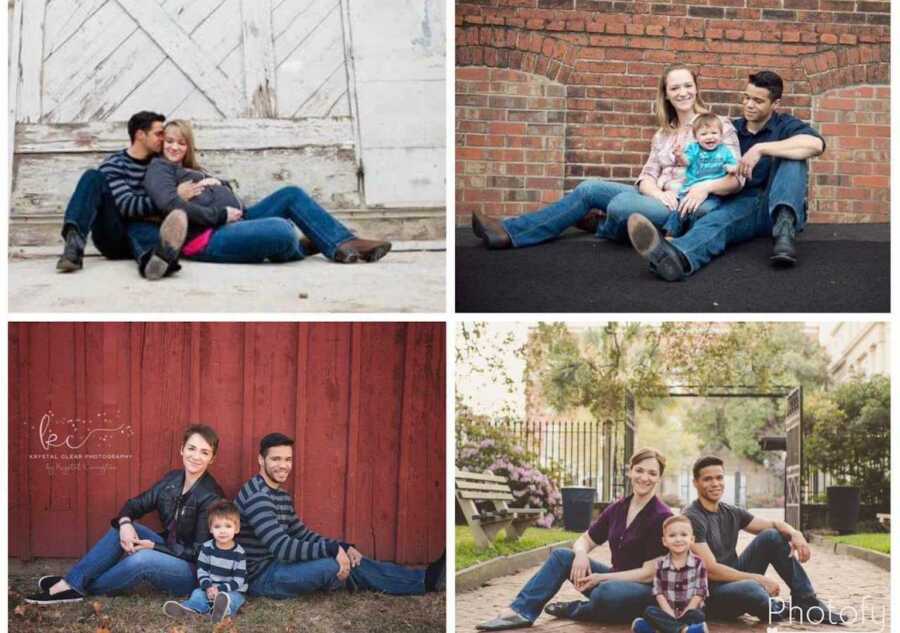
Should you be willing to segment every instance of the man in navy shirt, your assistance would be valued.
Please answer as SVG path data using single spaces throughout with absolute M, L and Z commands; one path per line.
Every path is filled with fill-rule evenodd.
M 772 263 L 777 266 L 790 266 L 796 262 L 795 235 L 805 225 L 808 172 L 807 159 L 822 154 L 826 145 L 820 134 L 806 123 L 790 115 L 776 112 L 783 92 L 783 80 L 772 71 L 761 71 L 751 76 L 743 94 L 743 118 L 734 119 L 742 154 L 737 175 L 744 180 L 743 190 L 736 177 L 732 195 L 715 211 L 699 219 L 687 234 L 669 241 L 663 240 L 651 222 L 639 214 L 630 215 L 628 226 L 629 236 L 635 249 L 651 263 L 651 268 L 661 277 L 669 281 L 680 280 L 697 271 L 732 244 L 771 234 L 774 240 Z

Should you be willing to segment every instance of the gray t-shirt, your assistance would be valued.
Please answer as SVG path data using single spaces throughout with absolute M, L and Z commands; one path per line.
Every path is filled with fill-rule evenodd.
M 738 562 L 736 547 L 739 532 L 747 526 L 754 518 L 752 514 L 741 508 L 724 503 L 719 503 L 718 512 L 708 512 L 696 499 L 683 513 L 690 519 L 693 529 L 695 542 L 708 544 L 717 562 L 732 567 L 736 567 Z

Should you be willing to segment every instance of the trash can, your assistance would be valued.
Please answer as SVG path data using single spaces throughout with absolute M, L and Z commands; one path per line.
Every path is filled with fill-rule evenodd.
M 563 503 L 563 521 L 566 531 L 582 532 L 586 531 L 590 525 L 591 521 L 594 501 L 596 492 L 594 488 L 581 486 L 571 486 L 561 488 Z

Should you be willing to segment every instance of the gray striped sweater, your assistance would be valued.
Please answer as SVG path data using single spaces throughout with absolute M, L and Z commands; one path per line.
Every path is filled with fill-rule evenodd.
M 236 502 L 241 514 L 241 531 L 237 537 L 247 555 L 249 578 L 253 579 L 264 571 L 274 561 L 290 563 L 336 556 L 341 542 L 326 538 L 309 529 L 297 516 L 291 496 L 282 490 L 270 488 L 261 475 L 256 475 L 243 485 L 238 494 Z
M 153 203 L 144 186 L 144 178 L 151 159 L 140 161 L 131 157 L 125 149 L 108 156 L 98 168 L 104 176 L 109 186 L 118 209 L 123 218 L 127 220 L 138 220 L 161 215 Z
M 247 569 L 245 552 L 238 543 L 230 550 L 221 549 L 216 545 L 215 540 L 211 539 L 203 544 L 197 560 L 197 576 L 200 588 L 205 590 L 212 586 L 216 586 L 220 591 L 233 592 L 246 592 L 248 588 L 247 583 Z

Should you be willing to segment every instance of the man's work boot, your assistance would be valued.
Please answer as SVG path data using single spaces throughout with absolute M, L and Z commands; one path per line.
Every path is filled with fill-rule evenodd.
M 144 277 L 151 281 L 160 280 L 172 267 L 173 273 L 177 268 L 177 260 L 186 237 L 188 223 L 186 214 L 183 210 L 175 209 L 168 214 L 160 227 L 160 243 L 154 250 L 144 269 Z
M 478 212 L 473 212 L 472 217 L 472 229 L 476 236 L 480 238 L 488 249 L 506 249 L 512 246 L 511 238 L 504 228 L 500 220 L 486 216 Z
M 74 226 L 70 226 L 66 232 L 64 250 L 57 263 L 56 268 L 58 272 L 71 272 L 82 269 L 83 265 L 83 258 L 85 246 L 85 239 Z
M 598 210 L 592 209 L 582 218 L 575 224 L 575 227 L 585 232 L 592 234 L 596 234 L 598 228 L 601 221 L 605 220 L 605 214 Z
M 386 255 L 392 249 L 392 243 L 387 241 L 367 240 L 366 239 L 354 238 L 339 245 L 336 250 L 334 256 L 335 261 L 343 263 L 353 263 L 359 260 L 367 262 L 373 262 L 377 261 Z
M 796 237 L 795 216 L 790 208 L 779 206 L 775 211 L 773 233 L 773 253 L 770 260 L 774 265 L 785 267 L 794 265 L 796 261 L 795 241 Z
M 651 271 L 663 279 L 669 281 L 678 281 L 687 277 L 690 267 L 686 258 L 677 248 L 661 237 L 660 233 L 654 224 L 642 215 L 635 213 L 628 217 L 627 228 L 629 238 L 635 250 L 645 259 L 649 262 Z

